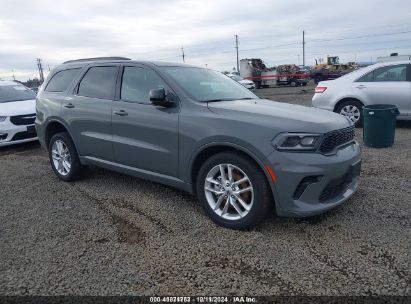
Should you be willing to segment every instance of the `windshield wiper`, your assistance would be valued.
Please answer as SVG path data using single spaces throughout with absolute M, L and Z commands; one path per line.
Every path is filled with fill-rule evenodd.
M 251 100 L 256 98 L 246 97 L 244 98 L 239 98 L 235 100 Z

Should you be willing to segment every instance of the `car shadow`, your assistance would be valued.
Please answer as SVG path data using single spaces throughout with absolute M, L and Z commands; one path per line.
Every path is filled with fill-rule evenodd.
M 8 146 L 0 147 L 0 156 L 2 156 L 14 154 L 32 150 L 39 149 L 41 146 L 39 142 L 37 141 L 31 141 L 33 142 L 29 142 L 23 143 L 10 145 Z

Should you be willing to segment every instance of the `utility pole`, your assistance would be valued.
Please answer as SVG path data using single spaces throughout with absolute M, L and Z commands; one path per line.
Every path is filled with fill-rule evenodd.
M 237 71 L 239 74 L 239 60 L 238 45 L 238 35 L 235 35 L 236 43 L 236 59 Z
M 13 75 L 12 76 L 14 81 L 15 81 L 15 77 L 14 70 L 13 68 L 12 71 Z
M 303 66 L 305 66 L 305 32 L 303 29 Z
M 182 45 L 181 49 L 182 51 L 182 55 L 183 63 L 185 63 L 185 58 L 184 49 Z
M 40 58 L 38 58 L 36 59 L 39 72 L 40 81 L 42 82 L 44 81 L 44 77 L 43 70 L 42 59 Z

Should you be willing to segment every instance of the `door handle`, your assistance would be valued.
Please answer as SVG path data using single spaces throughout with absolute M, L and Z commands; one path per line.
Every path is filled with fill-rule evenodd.
M 367 87 L 364 85 L 358 85 L 360 86 L 356 86 L 356 88 L 361 89 L 363 89 Z
M 114 111 L 113 113 L 116 115 L 122 116 L 126 116 L 129 114 L 127 112 L 123 110 L 118 110 L 120 111 Z
M 63 105 L 65 106 L 63 107 L 69 108 L 70 109 L 76 107 L 71 103 L 67 103 Z

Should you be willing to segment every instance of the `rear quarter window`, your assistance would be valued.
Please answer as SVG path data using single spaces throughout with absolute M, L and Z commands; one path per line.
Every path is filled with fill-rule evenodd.
M 76 69 L 71 69 L 60 71 L 53 75 L 49 82 L 48 83 L 45 89 L 45 91 L 50 92 L 61 92 L 65 91 L 73 80 L 77 73 L 79 72 L 80 68 L 74 68 Z

